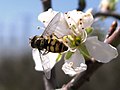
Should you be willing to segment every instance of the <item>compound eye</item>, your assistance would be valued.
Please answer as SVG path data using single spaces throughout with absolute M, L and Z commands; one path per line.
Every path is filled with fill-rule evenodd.
M 43 45 L 44 44 L 44 40 L 41 40 L 40 44 Z

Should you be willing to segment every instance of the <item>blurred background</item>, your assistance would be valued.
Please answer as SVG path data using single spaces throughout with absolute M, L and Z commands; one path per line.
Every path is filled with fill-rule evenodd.
M 13 0 L 0 0 L 0 90 L 44 90 L 43 72 L 39 72 L 35 71 L 34 66 L 35 66 L 34 61 L 33 62 L 31 51 L 32 53 L 32 49 L 29 44 L 29 37 L 36 35 L 40 35 L 43 31 L 41 30 L 37 30 L 37 26 L 40 26 L 41 24 L 37 19 L 38 15 L 42 12 L 43 12 L 43 8 L 41 0 L 19 0 L 21 1 Z M 80 90 L 120 90 L 120 59 L 120 55 L 119 57 L 112 61 L 107 64 L 103 65 L 91 78 L 89 82 L 85 83 L 81 88 Z M 64 12 L 75 9 L 78 7 L 78 0 L 71 0 L 67 1 L 63 0 L 52 0 L 52 6 L 54 10 L 56 10 Z M 101 21 L 95 24 L 99 25 L 96 27 L 94 35 L 98 35 L 99 37 L 103 39 L 109 27 L 114 20 L 113 18 L 109 18 L 104 21 Z M 56 77 L 56 83 L 57 83 L 56 87 L 60 87 L 68 81 L 70 80 L 70 78 L 62 72 L 60 68 L 63 62 L 64 61 L 60 61 L 55 67 Z M 101 0 L 85 0 L 87 1 L 87 3 L 85 11 L 90 8 L 94 8 L 97 12 L 98 6 Z M 119 14 L 120 12 L 120 2 L 116 5 L 116 10 Z M 119 46 L 118 45 L 118 50 L 120 50 Z M 100 27 L 101 29 L 98 28 Z

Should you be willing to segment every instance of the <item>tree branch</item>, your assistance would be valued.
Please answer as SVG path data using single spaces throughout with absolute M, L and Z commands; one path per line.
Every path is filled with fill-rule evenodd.
M 97 12 L 94 16 L 94 17 L 105 16 L 113 17 L 120 20 L 120 14 L 109 12 Z
M 64 86 L 64 90 L 76 90 L 80 88 L 87 80 L 88 82 L 90 78 L 97 69 L 103 65 L 103 63 L 96 62 L 98 61 L 93 62 L 89 60 L 90 61 L 86 63 L 88 67 L 87 70 L 79 74 L 72 79 L 68 84 Z M 105 42 L 113 45 L 116 47 L 120 44 L 120 27 L 116 30 L 112 30 L 115 29 L 116 29 L 117 25 L 117 22 L 113 22 L 113 23 L 110 28 L 109 30 L 109 34 L 108 35 L 110 36 L 106 37 Z M 119 40 L 119 44 L 118 42 Z
M 52 78 L 48 79 L 43 75 L 44 79 L 45 90 L 54 90 L 54 89 L 56 85 L 56 77 L 55 66 L 51 71 L 51 77 Z

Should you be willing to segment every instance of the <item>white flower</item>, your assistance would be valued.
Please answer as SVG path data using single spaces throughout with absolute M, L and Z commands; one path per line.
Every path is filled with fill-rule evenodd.
M 79 49 L 83 47 L 77 47 L 75 52 L 69 57 L 69 58 L 68 60 L 65 56 L 65 63 L 62 68 L 62 70 L 63 70 L 65 74 L 70 74 L 68 75 L 73 76 L 77 74 L 78 74 L 78 73 L 83 71 L 86 70 L 87 66 L 85 66 L 85 59 L 84 59 L 83 55 L 87 54 L 84 52 L 84 49 L 86 48 L 86 50 L 87 50 L 89 54 L 88 57 L 89 58 L 92 60 L 95 60 L 102 63 L 107 63 L 118 56 L 118 54 L 117 49 L 110 45 L 106 43 L 99 41 L 97 37 L 95 36 L 96 37 L 91 37 L 87 38 L 85 42 L 84 43 L 85 46 L 86 47 L 83 49 Z M 81 65 L 81 64 L 84 65 L 84 67 L 82 66 Z M 78 70 L 75 70 L 76 69 Z
M 82 44 L 85 40 L 86 40 L 87 36 L 86 30 L 85 29 L 90 27 L 92 24 L 94 20 L 92 14 L 89 12 L 84 13 L 80 11 L 74 10 L 72 11 L 70 11 L 64 14 L 66 20 L 68 24 L 69 28 L 71 28 L 75 36 L 76 36 L 80 37 L 81 41 Z
M 106 43 L 99 41 L 97 37 L 88 37 L 87 39 L 87 35 L 85 36 L 86 31 L 85 29 L 89 27 L 90 27 L 93 22 L 93 16 L 89 13 L 77 12 L 79 11 L 74 10 L 73 11 L 69 11 L 66 15 L 65 18 L 66 16 L 66 21 L 67 21 L 70 28 L 77 33 L 75 36 L 68 37 L 67 41 L 68 41 L 69 46 L 72 48 L 73 45 L 74 49 L 76 48 L 76 51 L 68 58 L 65 58 L 66 63 L 62 66 L 64 67 L 62 68 L 65 73 L 65 74 L 69 74 L 71 76 L 72 74 L 72 76 L 78 73 L 78 69 L 76 72 L 75 69 L 75 68 L 83 68 L 80 65 L 82 64 L 80 63 L 85 64 L 85 60 L 83 56 L 83 55 L 92 60 L 95 60 L 99 62 L 106 63 L 117 57 L 118 55 L 117 49 L 110 45 Z M 75 44 L 74 43 L 78 42 L 78 41 L 80 37 L 81 42 L 78 46 Z M 85 68 L 81 70 L 79 69 L 79 72 L 81 72 L 87 69 L 85 69 Z M 74 26 L 75 26 L 75 28 L 71 28 Z M 72 65 L 69 63 L 73 63 Z M 73 66 L 74 64 L 74 68 L 72 68 Z M 71 47 L 70 45 L 71 43 Z M 67 57 L 67 53 L 66 56 Z M 82 47 L 83 46 L 85 47 Z
M 84 13 L 80 11 L 72 10 L 74 11 L 70 11 L 64 14 L 65 13 L 60 13 L 60 18 L 59 22 L 56 27 L 53 24 L 53 28 L 50 29 L 55 29 L 55 30 L 54 34 L 58 37 L 62 37 L 65 36 L 67 37 L 63 38 L 66 42 L 67 41 L 68 46 L 72 49 L 75 49 L 72 51 L 73 50 L 68 51 L 72 53 L 70 57 L 69 55 L 69 58 L 66 58 L 68 53 L 68 52 L 66 53 L 65 58 L 65 63 L 62 68 L 65 74 L 69 74 L 69 75 L 73 76 L 85 70 L 86 70 L 87 66 L 85 65 L 85 61 L 84 56 L 92 60 L 97 60 L 99 62 L 106 63 L 117 57 L 118 55 L 117 49 L 110 45 L 106 43 L 99 41 L 97 37 L 87 37 L 86 27 L 87 28 L 91 27 L 91 26 L 94 20 L 92 14 L 87 12 L 85 13 Z M 49 9 L 49 10 L 39 15 L 38 19 L 43 22 L 43 23 L 45 26 L 45 28 L 52 19 L 58 12 L 54 11 L 51 9 Z M 54 61 L 56 58 L 54 56 L 54 60 L 51 58 L 51 54 L 48 54 L 50 59 Z M 53 64 L 51 67 L 51 69 L 53 65 L 54 66 Z

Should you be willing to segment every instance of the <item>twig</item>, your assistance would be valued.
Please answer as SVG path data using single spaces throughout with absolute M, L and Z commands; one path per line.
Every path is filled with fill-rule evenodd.
M 114 21 L 110 27 L 108 31 L 108 35 L 107 33 L 105 40 L 107 40 L 113 33 L 116 29 L 117 27 L 117 21 Z
M 72 79 L 68 84 L 64 86 L 64 90 L 76 90 L 80 88 L 86 81 L 88 81 L 93 74 L 97 69 L 103 65 L 103 63 L 100 63 L 96 61 L 97 62 L 92 62 L 91 60 L 91 63 L 89 59 L 89 62 L 87 62 L 88 69 L 82 73 L 79 74 Z M 113 45 L 116 47 L 120 44 L 120 26 L 117 30 L 113 30 L 115 27 L 112 29 L 111 30 L 112 26 L 115 26 L 116 25 L 117 27 L 116 23 L 113 23 L 110 28 L 109 31 L 109 33 L 111 33 L 109 37 L 105 39 L 105 42 Z M 118 42 L 119 40 L 119 44 Z
M 55 67 L 51 70 L 51 77 L 52 78 L 48 79 L 44 76 L 43 75 L 44 79 L 45 90 L 54 90 L 54 89 L 56 85 L 56 80 Z
M 87 64 L 88 68 L 88 69 L 82 73 L 79 74 L 75 77 L 65 86 L 66 88 L 66 90 L 76 90 L 82 86 L 87 80 L 88 82 L 90 78 L 93 73 L 101 66 L 102 66 L 102 63 L 96 62 L 89 62 L 88 66 Z
M 86 5 L 86 1 L 84 0 L 79 0 L 78 6 L 77 10 L 82 11 L 85 9 Z
M 94 17 L 105 16 L 113 17 L 120 20 L 120 14 L 115 13 L 111 12 L 97 12 L 94 16 Z
M 52 0 L 41 0 L 42 2 L 43 7 L 44 11 L 46 11 L 50 8 L 52 8 L 51 1 Z

